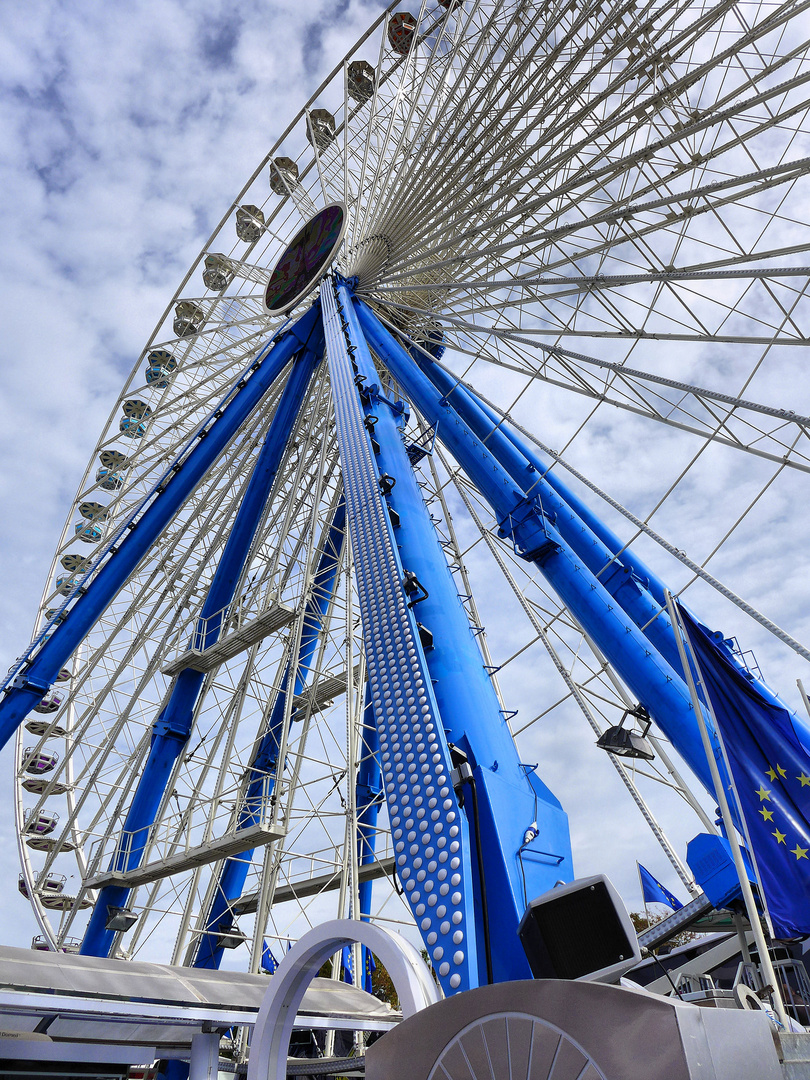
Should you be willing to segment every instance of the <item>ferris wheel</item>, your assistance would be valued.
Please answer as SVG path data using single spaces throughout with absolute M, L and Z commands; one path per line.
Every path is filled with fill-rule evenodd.
M 307 927 L 335 915 L 421 926 L 431 949 L 439 934 L 409 884 L 435 872 L 399 858 L 402 809 L 379 761 L 401 756 L 373 720 L 398 697 L 385 692 L 374 644 L 412 658 L 413 700 L 437 707 L 427 688 L 446 624 L 429 621 L 430 590 L 404 562 L 402 594 L 369 587 L 363 558 L 397 558 L 398 536 L 424 509 L 503 731 L 529 744 L 537 725 L 580 713 L 595 736 L 653 718 L 651 770 L 707 822 L 682 773 L 703 771 L 646 699 L 636 659 L 600 637 L 589 600 L 552 573 L 539 547 L 529 549 L 447 431 L 458 416 L 486 454 L 521 457 L 522 489 L 654 649 L 667 656 L 660 582 L 696 606 L 718 604 L 799 657 L 800 572 L 777 561 L 778 545 L 760 515 L 798 522 L 810 459 L 806 391 L 795 378 L 807 341 L 808 18 L 805 3 L 442 0 L 385 12 L 324 81 L 241 189 L 169 303 L 119 396 L 79 486 L 51 567 L 34 638 L 5 684 L 30 696 L 17 737 L 17 820 L 24 890 L 42 927 L 41 947 L 260 971 Z M 26 674 L 104 586 L 108 597 L 80 632 L 53 685 L 40 686 Z M 313 223 L 326 224 L 322 266 L 279 289 L 272 270 Z M 650 811 L 633 768 L 614 753 L 610 760 L 687 887 L 692 877 Z M 522 683 L 544 664 L 560 678 L 557 699 L 514 717 Z M 756 598 L 741 597 L 738 540 L 763 567 Z M 501 608 L 510 629 L 503 646 L 486 635 L 483 611 Z M 400 474 L 382 469 L 390 424 L 399 432 Z M 476 571 L 500 576 L 498 603 L 475 594 Z M 441 738 L 425 725 L 424 748 L 441 776 Z M 688 515 L 695 554 L 667 532 Z M 550 883 L 570 853 L 544 851 Z M 375 466 L 379 483 L 373 498 L 356 476 Z M 530 855 L 532 815 L 515 822 Z M 133 552 L 131 568 L 113 588 L 114 567 Z M 785 581 L 797 589 L 793 609 L 776 594 Z M 400 616 L 413 633 L 382 640 Z M 361 435 L 371 456 L 351 457 Z M 782 630 L 775 609 L 797 620 Z

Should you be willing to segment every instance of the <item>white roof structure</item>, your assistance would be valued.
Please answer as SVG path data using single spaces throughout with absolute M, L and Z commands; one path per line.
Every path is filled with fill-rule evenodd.
M 194 1037 L 224 1031 L 235 1025 L 253 1025 L 271 977 L 234 972 L 196 969 L 22 949 L 0 946 L 0 1059 L 15 1057 L 48 1059 L 147 1062 L 156 1057 L 189 1057 Z M 388 1030 L 402 1018 L 386 1004 L 360 989 L 338 981 L 316 977 L 306 991 L 294 1027 L 308 1029 Z

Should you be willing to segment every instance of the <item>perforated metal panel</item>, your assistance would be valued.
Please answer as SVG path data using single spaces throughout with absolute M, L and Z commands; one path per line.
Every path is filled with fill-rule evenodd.
M 350 532 L 375 718 L 379 731 L 382 768 L 399 876 L 422 934 L 436 935 L 432 949 L 434 965 L 446 995 L 477 985 L 476 964 L 468 946 L 472 891 L 460 840 L 459 810 L 450 781 L 450 761 L 414 618 L 402 587 L 403 573 L 381 491 L 347 344 L 370 365 L 366 342 L 349 337 L 347 302 L 342 305 L 335 282 L 328 280 L 320 291 Z

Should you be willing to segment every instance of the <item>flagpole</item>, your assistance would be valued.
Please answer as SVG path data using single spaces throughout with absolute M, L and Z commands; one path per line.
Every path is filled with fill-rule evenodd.
M 644 888 L 644 884 L 641 875 L 641 868 L 638 860 L 636 860 L 637 870 L 641 889 L 643 906 L 648 930 L 650 927 L 650 920 Z
M 804 687 L 801 679 L 800 678 L 796 680 L 798 689 L 799 689 L 802 699 L 809 716 L 810 716 L 810 701 Z
M 701 703 L 686 652 L 687 646 L 697 672 L 701 671 L 688 637 L 681 624 L 671 593 L 665 589 L 666 606 L 671 620 L 677 647 L 699 728 L 704 749 L 710 770 L 727 838 L 730 845 L 748 919 L 752 930 L 765 980 L 773 987 L 773 1004 L 779 1021 L 789 1030 L 789 1021 L 785 1011 L 781 993 L 763 931 L 747 871 L 744 864 L 740 843 L 718 767 Z M 722 737 L 707 693 L 706 707 L 712 717 L 719 741 Z

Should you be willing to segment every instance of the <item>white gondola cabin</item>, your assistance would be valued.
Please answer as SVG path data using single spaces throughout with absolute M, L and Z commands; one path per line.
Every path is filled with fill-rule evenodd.
M 349 63 L 347 70 L 347 86 L 349 97 L 361 104 L 367 102 L 373 96 L 375 85 L 375 71 L 371 64 L 364 60 L 359 60 Z
M 205 314 L 201 305 L 193 301 L 184 300 L 177 303 L 175 307 L 175 317 L 173 321 L 173 332 L 181 338 L 198 334 L 205 322 Z
M 410 12 L 401 11 L 395 13 L 390 19 L 388 27 L 388 40 L 393 50 L 401 55 L 406 55 L 410 49 L 416 33 L 417 19 Z
M 336 125 L 334 116 L 326 109 L 314 109 L 307 116 L 307 138 L 311 145 L 322 151 L 326 150 L 335 138 Z
M 288 195 L 298 182 L 299 171 L 295 162 L 287 156 L 281 156 L 271 160 L 269 167 L 269 181 L 271 190 L 277 195 Z
M 238 208 L 236 214 L 236 232 L 238 238 L 250 244 L 256 243 L 264 229 L 265 220 L 263 212 L 257 207 L 251 204 L 247 204 Z M 271 170 L 271 188 L 272 186 L 272 168 Z

